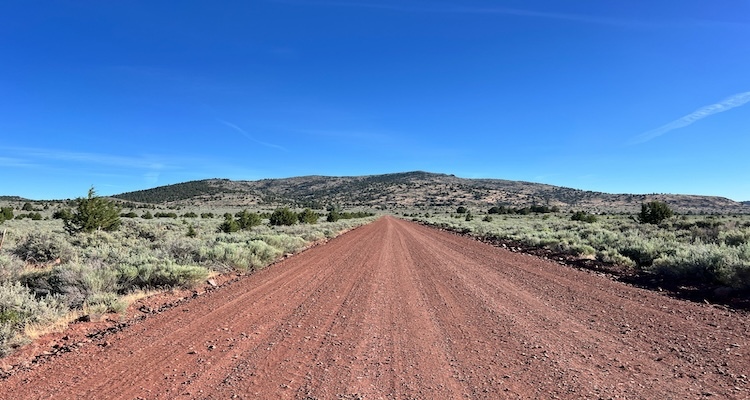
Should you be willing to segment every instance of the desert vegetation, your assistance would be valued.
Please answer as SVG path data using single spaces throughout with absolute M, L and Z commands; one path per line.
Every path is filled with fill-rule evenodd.
M 665 286 L 693 285 L 710 288 L 722 288 L 726 291 L 750 293 L 750 217 L 743 215 L 673 215 L 668 205 L 656 202 L 644 204 L 640 214 L 595 215 L 582 211 L 570 213 L 544 213 L 540 214 L 508 213 L 497 215 L 492 218 L 465 218 L 469 214 L 480 210 L 466 210 L 462 213 L 450 212 L 412 215 L 413 220 L 495 241 L 505 241 L 525 246 L 548 249 L 582 259 L 590 259 L 627 267 L 635 274 L 650 278 Z M 495 208 L 492 214 L 499 214 Z
M 3 207 L 3 242 L 0 248 L 0 357 L 28 340 L 28 334 L 69 315 L 102 315 L 106 313 L 123 311 L 127 306 L 125 298 L 133 293 L 193 286 L 217 273 L 230 272 L 249 272 L 263 268 L 285 255 L 298 252 L 314 242 L 330 238 L 359 225 L 370 222 L 375 218 L 346 219 L 334 222 L 317 222 L 318 214 L 311 210 L 294 211 L 287 208 L 283 210 L 285 224 L 274 226 L 268 220 L 274 213 L 246 210 L 221 212 L 202 210 L 189 211 L 178 217 L 168 210 L 147 211 L 142 218 L 120 218 L 121 208 L 112 201 L 97 196 L 92 188 L 88 196 L 42 212 L 44 216 L 38 220 L 13 218 L 13 207 Z M 165 217 L 153 217 L 161 214 L 171 214 Z

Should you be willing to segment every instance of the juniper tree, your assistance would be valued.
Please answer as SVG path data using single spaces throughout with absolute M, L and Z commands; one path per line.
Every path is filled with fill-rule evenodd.
M 294 225 L 298 221 L 298 217 L 296 213 L 285 207 L 285 208 L 276 209 L 272 214 L 269 219 L 270 224 L 275 226 L 284 225 Z
M 311 209 L 308 208 L 298 214 L 298 218 L 300 223 L 307 224 L 313 224 L 317 223 L 319 217 L 318 214 L 311 210 Z
M 651 201 L 651 202 L 642 204 L 641 212 L 639 213 L 638 218 L 639 222 L 642 223 L 658 224 L 664 220 L 673 216 L 673 212 L 669 206 L 665 203 L 660 201 Z
M 65 230 L 72 234 L 80 232 L 90 232 L 102 230 L 107 231 L 113 231 L 118 229 L 120 225 L 120 215 L 121 209 L 113 202 L 96 195 L 93 187 L 89 190 L 87 198 L 79 198 L 75 200 L 76 208 L 72 214 L 72 218 L 65 220 Z

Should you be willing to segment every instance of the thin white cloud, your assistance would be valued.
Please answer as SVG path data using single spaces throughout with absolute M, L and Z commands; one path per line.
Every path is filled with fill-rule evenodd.
M 219 119 L 217 118 L 216 120 L 221 123 L 231 128 L 245 137 L 251 141 L 264 146 L 278 149 L 284 151 L 288 151 L 284 147 L 274 144 L 266 142 L 260 141 L 254 138 L 246 131 L 237 125 L 232 123 L 225 120 Z
M 0 157 L 0 167 L 26 168 L 36 167 L 37 165 L 32 163 L 25 160 L 14 158 L 4 157 Z
M 670 131 L 688 126 L 702 119 L 718 113 L 724 112 L 743 105 L 750 102 L 750 92 L 743 92 L 724 99 L 720 102 L 703 107 L 691 113 L 658 128 L 643 133 L 632 139 L 631 144 L 637 144 L 649 141 Z
M 492 14 L 557 20 L 624 27 L 647 26 L 653 25 L 646 22 L 586 15 L 548 12 L 543 12 L 521 9 L 501 7 L 473 7 L 428 3 L 413 5 L 405 5 L 397 3 L 384 3 L 351 1 L 301 0 L 275 0 L 275 2 L 297 5 L 304 5 L 357 8 L 364 8 L 407 12 L 461 14 Z
M 11 159 L 5 158 L 5 160 L 15 160 L 18 166 L 43 166 L 45 161 L 63 161 L 84 164 L 90 164 L 119 167 L 145 169 L 162 168 L 166 167 L 162 162 L 144 157 L 127 157 L 108 154 L 80 152 L 74 152 L 57 149 L 27 148 L 22 147 L 2 147 L 0 150 L 5 150 L 12 153 L 16 156 L 23 159 Z
M 291 129 L 291 131 L 302 134 L 308 135 L 339 138 L 346 139 L 352 139 L 376 142 L 386 142 L 392 140 L 391 136 L 383 133 L 364 131 L 342 130 L 312 129 Z

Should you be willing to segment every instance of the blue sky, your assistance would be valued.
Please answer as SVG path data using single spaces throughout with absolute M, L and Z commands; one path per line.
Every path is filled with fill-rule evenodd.
M 362 175 L 421 170 L 454 174 L 462 177 L 522 180 L 614 193 L 675 193 L 725 196 L 738 201 L 750 200 L 750 14 L 750 1 L 603 1 L 599 0 L 429 1 L 390 0 L 146 1 L 44 1 L 8 0 L 0 3 L 0 194 L 39 199 L 84 197 L 90 185 L 105 195 L 206 178 L 256 179 L 311 175 Z

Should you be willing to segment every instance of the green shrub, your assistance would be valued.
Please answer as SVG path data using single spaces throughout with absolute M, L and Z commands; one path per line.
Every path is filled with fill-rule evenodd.
M 256 238 L 279 250 L 280 253 L 294 253 L 303 248 L 306 244 L 306 240 L 302 237 L 296 235 L 278 234 L 271 235 L 261 235 Z
M 750 243 L 750 232 L 746 232 L 735 230 L 736 231 L 722 232 L 718 235 L 718 240 L 722 242 L 729 246 L 740 246 L 747 243 Z
M 65 220 L 65 228 L 69 233 L 90 232 L 101 230 L 106 231 L 113 231 L 118 229 L 121 223 L 119 214 L 121 210 L 115 203 L 97 196 L 93 187 L 89 191 L 87 198 L 78 198 L 76 201 L 76 209 L 71 220 Z
M 3 207 L 1 208 L 0 209 L 0 223 L 1 223 L 7 220 L 11 220 L 14 218 L 13 209 L 12 207 Z
M 199 249 L 198 256 L 198 260 L 202 265 L 206 265 L 220 272 L 227 272 L 234 270 L 245 271 L 252 267 L 253 261 L 253 256 L 251 251 L 243 244 L 218 242 L 207 246 L 203 246 Z
M 118 294 L 109 292 L 104 293 L 96 293 L 89 297 L 84 304 L 84 308 L 88 310 L 92 314 L 103 314 L 111 312 L 116 313 L 120 313 L 126 310 L 128 304 Z
M 327 216 L 326 221 L 329 222 L 336 222 L 340 219 L 340 215 L 338 211 L 334 210 L 331 210 Z
M 120 285 L 124 288 L 159 288 L 182 287 L 188 288 L 194 286 L 201 281 L 206 279 L 209 273 L 206 268 L 198 266 L 193 266 L 179 265 L 167 260 L 153 260 L 150 263 L 137 265 L 123 265 L 119 267 L 119 271 Z
M 30 272 L 21 277 L 21 281 L 39 297 L 50 296 L 55 296 L 70 309 L 80 309 L 89 298 L 97 293 L 116 292 L 120 289 L 117 270 L 101 265 L 70 263 L 63 265 L 57 266 L 50 270 L 39 270 Z
M 236 232 L 240 230 L 240 226 L 238 222 L 231 215 L 225 215 L 225 221 L 219 226 L 218 230 L 219 232 L 230 233 Z
M 253 227 L 258 226 L 262 224 L 262 219 L 260 215 L 256 213 L 252 213 L 246 210 L 244 210 L 236 214 L 238 224 L 240 229 L 244 230 L 248 230 Z
M 2 253 L 0 253 L 0 282 L 8 282 L 17 280 L 24 271 L 24 262 L 19 258 L 13 255 Z
M 171 240 L 166 243 L 163 248 L 172 259 L 179 264 L 190 264 L 197 261 L 200 246 L 199 241 L 187 239 L 174 239 L 176 240 Z
M 71 210 L 67 208 L 63 208 L 63 209 L 56 210 L 52 215 L 52 219 L 70 220 L 73 218 L 73 214 Z
M 467 208 L 463 206 L 460 206 L 456 208 L 456 213 L 461 214 L 467 213 L 468 212 Z
M 154 218 L 150 211 L 145 211 L 141 216 L 142 220 L 143 219 L 149 220 Z
M 585 211 L 577 211 L 571 216 L 571 220 L 575 221 L 579 221 L 589 223 L 593 223 L 597 221 L 597 217 L 595 215 L 586 213 Z
M 71 260 L 75 255 L 75 251 L 71 244 L 64 240 L 61 236 L 47 233 L 31 233 L 21 242 L 17 246 L 17 247 L 12 251 L 24 261 L 36 264 L 47 263 L 58 259 L 63 263 Z
M 280 226 L 284 225 L 286 226 L 293 225 L 298 222 L 298 217 L 296 213 L 285 207 L 285 208 L 276 209 L 272 214 L 269 219 L 270 224 L 276 226 Z
M 158 212 L 154 214 L 155 219 L 156 218 L 170 218 L 175 219 L 179 216 L 176 213 L 172 212 Z
M 182 215 L 183 218 L 196 218 L 199 216 L 194 212 L 187 212 Z
M 10 353 L 14 347 L 24 342 L 22 336 L 24 328 L 29 324 L 44 323 L 50 322 L 62 315 L 66 310 L 54 297 L 36 298 L 28 289 L 18 282 L 0 282 L 0 358 Z
M 651 201 L 651 202 L 642 204 L 641 211 L 638 216 L 638 219 L 641 223 L 658 224 L 667 219 L 673 217 L 673 212 L 669 206 L 665 203 L 660 201 Z
M 317 223 L 319 217 L 317 213 L 314 212 L 310 209 L 308 208 L 299 213 L 298 218 L 299 222 L 305 224 L 313 224 Z
M 254 240 L 247 244 L 250 251 L 253 256 L 251 263 L 252 266 L 257 269 L 262 268 L 270 264 L 280 257 L 282 254 L 283 249 L 274 246 L 263 240 Z

